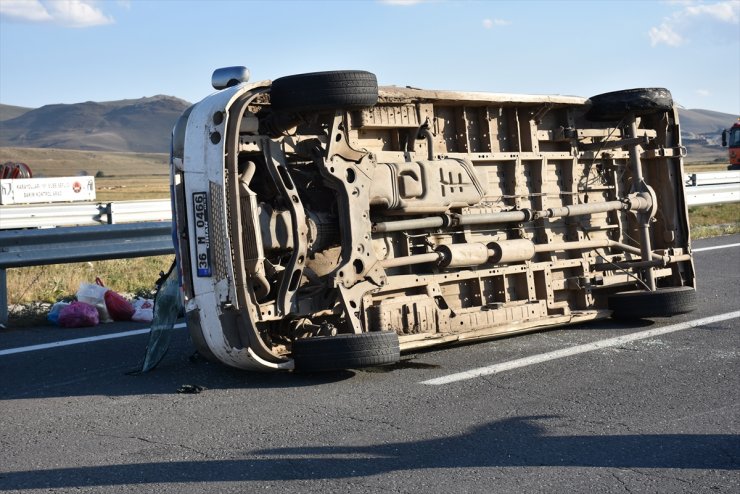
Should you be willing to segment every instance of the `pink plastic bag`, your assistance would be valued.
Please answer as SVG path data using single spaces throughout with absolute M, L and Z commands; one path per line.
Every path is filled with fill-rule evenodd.
M 86 327 L 98 325 L 99 321 L 98 310 L 93 306 L 84 302 L 74 301 L 68 306 L 63 308 L 59 313 L 58 324 L 63 327 L 68 328 Z

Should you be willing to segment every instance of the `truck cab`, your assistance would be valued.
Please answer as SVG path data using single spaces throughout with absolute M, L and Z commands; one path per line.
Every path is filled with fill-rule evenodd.
M 729 164 L 728 169 L 733 170 L 740 169 L 740 118 L 731 128 L 723 131 L 722 136 L 722 147 L 728 147 L 729 155 Z

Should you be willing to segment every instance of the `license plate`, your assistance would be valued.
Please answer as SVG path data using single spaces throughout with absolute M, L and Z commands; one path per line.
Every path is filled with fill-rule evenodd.
M 198 277 L 212 277 L 210 249 L 209 226 L 209 219 L 207 197 L 206 192 L 195 192 L 193 195 L 193 216 L 195 223 L 195 243 L 196 265 L 196 273 Z

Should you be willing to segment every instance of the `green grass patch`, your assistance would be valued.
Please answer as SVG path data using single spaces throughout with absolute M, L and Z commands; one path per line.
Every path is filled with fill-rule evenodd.
M 740 203 L 731 203 L 727 204 L 689 207 L 689 213 L 692 239 L 697 239 L 740 233 Z
M 740 223 L 740 203 L 729 203 L 725 204 L 700 206 L 689 207 L 689 211 L 690 223 L 692 227 L 697 226 L 709 226 L 727 224 Z

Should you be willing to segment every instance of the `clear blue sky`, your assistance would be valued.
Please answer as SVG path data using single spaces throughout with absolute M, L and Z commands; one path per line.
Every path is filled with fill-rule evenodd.
M 670 88 L 676 101 L 683 106 L 740 114 L 740 0 L 708 1 L 525 1 L 379 0 L 313 1 L 41 0 L 0 0 L 0 103 L 30 107 L 56 103 L 115 100 L 165 94 L 196 102 L 211 92 L 210 77 L 212 70 L 221 66 L 247 65 L 254 80 L 271 79 L 294 73 L 340 69 L 364 69 L 376 73 L 380 83 L 427 88 L 588 96 L 617 89 L 658 86 Z

